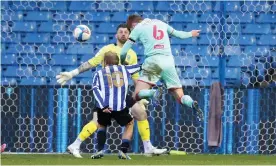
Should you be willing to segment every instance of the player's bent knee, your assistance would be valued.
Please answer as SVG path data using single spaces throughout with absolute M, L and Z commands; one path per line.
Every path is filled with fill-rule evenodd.
M 145 107 L 140 107 L 142 106 L 138 103 L 136 103 L 131 109 L 131 114 L 133 115 L 134 119 L 140 121 L 145 120 L 147 119 L 147 115 Z

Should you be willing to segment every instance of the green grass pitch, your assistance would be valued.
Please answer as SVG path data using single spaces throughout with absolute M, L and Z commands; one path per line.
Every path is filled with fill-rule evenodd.
M 4 165 L 272 165 L 276 164 L 276 156 L 262 155 L 205 155 L 201 154 L 197 155 L 188 155 L 182 156 L 178 155 L 166 155 L 162 156 L 146 157 L 142 155 L 132 155 L 132 160 L 119 160 L 116 155 L 107 155 L 102 159 L 94 160 L 90 159 L 90 154 L 83 154 L 84 159 L 78 159 L 68 154 L 7 154 L 1 154 L 1 164 Z

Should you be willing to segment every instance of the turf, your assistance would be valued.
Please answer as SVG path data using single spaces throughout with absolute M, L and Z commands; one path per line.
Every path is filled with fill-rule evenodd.
M 168 156 L 161 156 L 147 157 L 140 155 L 132 155 L 132 160 L 119 160 L 116 155 L 106 155 L 103 159 L 95 160 L 90 159 L 90 155 L 86 154 L 83 155 L 84 159 L 78 159 L 66 154 L 56 155 L 58 154 L 1 154 L 1 164 L 4 165 L 123 165 L 184 165 L 228 165 L 265 165 L 272 165 L 276 164 L 276 156 L 252 155 L 194 155 L 176 156 L 172 155 Z

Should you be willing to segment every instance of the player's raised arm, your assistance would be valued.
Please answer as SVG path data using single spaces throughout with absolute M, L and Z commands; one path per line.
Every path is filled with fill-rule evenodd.
M 195 37 L 199 36 L 200 30 L 193 30 L 189 32 L 175 30 L 175 29 L 168 25 L 166 26 L 168 26 L 167 30 L 168 34 L 178 38 L 183 39 L 193 37 Z
M 95 56 L 82 64 L 77 68 L 69 72 L 63 72 L 59 73 L 56 77 L 58 83 L 62 85 L 65 85 L 67 81 L 68 81 L 79 74 L 89 70 L 90 69 L 95 67 L 100 64 L 103 60 L 105 49 L 105 47 L 103 47 Z

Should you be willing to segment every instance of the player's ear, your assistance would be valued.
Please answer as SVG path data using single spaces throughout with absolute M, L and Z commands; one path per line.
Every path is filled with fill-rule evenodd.
M 115 38 L 118 39 L 118 35 L 116 33 Z

